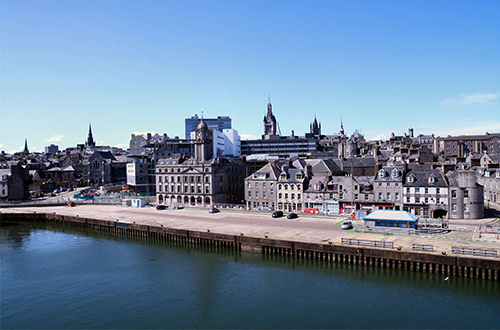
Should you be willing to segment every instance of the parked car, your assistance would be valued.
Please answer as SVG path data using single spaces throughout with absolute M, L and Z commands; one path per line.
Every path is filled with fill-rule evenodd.
M 164 210 L 168 208 L 164 205 L 157 205 L 156 208 L 158 210 Z
M 283 212 L 281 211 L 276 211 L 272 213 L 272 217 L 274 218 L 278 218 L 283 216 Z
M 219 209 L 218 209 L 214 207 L 212 208 L 210 208 L 209 213 L 216 213 L 220 212 Z
M 294 219 L 298 217 L 299 216 L 295 213 L 291 213 L 287 215 L 287 219 Z
M 353 228 L 353 224 L 352 221 L 348 220 L 346 221 L 344 221 L 341 226 L 341 229 L 348 230 L 346 229 L 351 229 Z

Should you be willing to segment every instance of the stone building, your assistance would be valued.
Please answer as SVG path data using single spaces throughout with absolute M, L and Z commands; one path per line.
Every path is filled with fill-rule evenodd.
M 448 217 L 454 219 L 481 219 L 484 215 L 484 188 L 477 183 L 476 174 L 474 170 L 462 170 L 446 173 L 450 183 L 449 202 L 449 212 Z
M 444 175 L 440 170 L 413 170 L 406 174 L 406 179 L 403 185 L 403 192 L 404 210 L 408 211 L 413 214 L 426 218 L 435 218 L 447 216 L 449 201 L 448 181 Z
M 403 210 L 403 196 L 404 170 L 403 166 L 384 166 L 376 174 L 374 181 L 374 200 L 377 205 L 377 208 L 382 209 Z
M 245 179 L 245 200 L 247 209 L 273 211 L 276 209 L 278 199 L 277 186 L 278 179 L 281 172 L 281 166 L 285 162 L 274 162 L 274 161 L 267 164 L 246 178 Z
M 240 159 L 219 157 L 213 159 L 213 137 L 211 129 L 206 125 L 202 118 L 195 132 L 194 149 L 194 157 L 186 158 L 181 156 L 159 159 L 156 165 L 156 199 L 158 204 L 179 205 L 191 205 L 208 206 L 220 204 L 241 204 L 244 200 L 244 180 L 251 172 L 251 166 Z

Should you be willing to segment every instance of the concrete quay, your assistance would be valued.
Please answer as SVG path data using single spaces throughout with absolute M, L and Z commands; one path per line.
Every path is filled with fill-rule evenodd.
M 0 209 L 0 216 L 3 220 L 7 215 L 40 214 L 70 222 L 80 222 L 84 219 L 101 220 L 107 230 L 125 226 L 130 233 L 133 228 L 137 232 L 163 236 L 168 229 L 188 238 L 190 242 L 224 241 L 240 249 L 260 251 L 265 254 L 284 255 L 302 258 L 311 258 L 339 262 L 431 272 L 438 272 L 443 274 L 499 280 L 500 257 L 452 254 L 452 247 L 471 249 L 494 251 L 500 255 L 500 240 L 493 234 L 484 234 L 479 238 L 478 224 L 496 223 L 497 219 L 486 219 L 470 221 L 462 220 L 451 220 L 451 231 L 446 234 L 421 236 L 363 233 L 341 230 L 340 225 L 345 217 L 301 216 L 296 219 L 272 218 L 270 213 L 261 213 L 229 210 L 223 209 L 218 213 L 209 214 L 208 209 L 189 208 L 177 210 L 159 210 L 149 207 L 139 209 L 113 205 L 77 205 L 76 207 L 58 206 L 37 207 L 33 206 L 4 208 Z M 385 242 L 390 243 L 393 248 L 383 248 L 372 246 L 349 245 L 342 242 L 343 239 Z M 432 251 L 415 251 L 415 244 L 428 247 L 432 245 Z

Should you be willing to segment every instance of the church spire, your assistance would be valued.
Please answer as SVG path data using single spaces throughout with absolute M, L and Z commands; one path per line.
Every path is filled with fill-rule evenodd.
M 25 145 L 23 153 L 25 154 L 29 154 L 28 143 L 27 144 L 27 139 L 25 139 Z
M 89 123 L 89 129 L 88 138 L 86 144 L 87 147 L 95 147 L 95 142 L 93 138 L 92 132 L 91 123 Z
M 343 125 L 342 116 L 341 118 L 341 122 L 340 135 L 344 136 L 345 135 Z

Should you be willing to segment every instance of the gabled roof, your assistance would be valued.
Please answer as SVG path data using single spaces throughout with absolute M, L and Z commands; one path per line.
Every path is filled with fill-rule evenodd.
M 373 221 L 377 220 L 386 221 L 397 221 L 414 222 L 418 221 L 419 217 L 410 213 L 406 211 L 379 210 L 376 210 L 371 213 L 363 218 L 363 220 L 371 220 Z
M 439 170 L 413 170 L 406 174 L 406 182 L 404 183 L 404 187 L 447 187 L 448 183 L 443 173 Z M 433 182 L 430 182 L 429 178 L 434 178 Z

